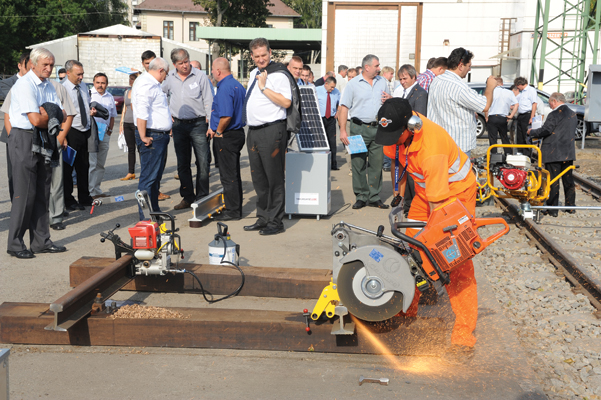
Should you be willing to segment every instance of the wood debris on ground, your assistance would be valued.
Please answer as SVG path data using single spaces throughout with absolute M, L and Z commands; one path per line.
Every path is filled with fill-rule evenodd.
M 113 319 L 187 319 L 191 316 L 185 316 L 181 313 L 163 308 L 151 306 L 141 306 L 137 304 L 132 305 L 124 305 L 110 317 Z

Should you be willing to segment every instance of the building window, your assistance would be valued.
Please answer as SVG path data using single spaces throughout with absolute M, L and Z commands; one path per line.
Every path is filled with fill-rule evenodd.
M 163 38 L 165 38 L 173 40 L 174 38 L 174 22 L 172 21 L 164 21 L 163 24 Z
M 190 22 L 189 25 L 189 40 L 192 41 L 196 41 L 198 40 L 197 35 L 197 29 L 199 26 L 199 22 Z

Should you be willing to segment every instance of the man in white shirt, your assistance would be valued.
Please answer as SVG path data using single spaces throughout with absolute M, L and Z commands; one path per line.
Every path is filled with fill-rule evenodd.
M 258 231 L 262 235 L 273 235 L 286 231 L 282 221 L 285 210 L 285 153 L 287 145 L 286 111 L 292 104 L 292 94 L 290 82 L 284 73 L 267 73 L 266 69 L 271 62 L 271 51 L 268 40 L 263 38 L 255 38 L 249 45 L 252 59 L 257 67 L 251 72 L 243 111 L 248 127 L 247 146 L 252 180 L 257 196 L 257 221 L 252 225 L 244 226 L 245 231 Z
M 117 112 L 114 98 L 106 89 L 108 85 L 108 77 L 103 73 L 97 73 L 94 77 L 93 83 L 95 88 L 90 92 L 92 93 L 91 100 L 98 103 L 108 110 L 109 114 L 109 119 L 102 119 L 98 117 L 94 117 L 98 127 L 99 135 L 103 137 L 99 142 L 98 153 L 89 153 L 89 191 L 92 198 L 107 197 L 109 196 L 101 191 L 100 187 L 105 171 L 105 164 L 108 152 L 111 135 L 113 130 L 114 122 Z
M 336 89 L 342 94 L 345 87 L 348 82 L 347 79 L 348 67 L 345 65 L 340 65 L 338 68 L 338 73 L 335 78 L 336 78 Z
M 138 189 L 147 191 L 151 204 L 152 210 L 156 212 L 160 211 L 158 202 L 159 186 L 164 169 L 164 158 L 168 148 L 172 126 L 172 120 L 166 96 L 160 85 L 165 79 L 169 71 L 169 64 L 162 58 L 155 58 L 149 65 L 148 73 L 142 75 L 137 79 L 132 91 L 132 108 L 136 130 L 136 144 L 139 151 L 141 168 Z M 140 220 L 144 219 L 143 210 L 139 207 Z
M 12 87 L 17 81 L 20 78 L 26 74 L 30 69 L 29 51 L 21 54 L 20 61 L 17 65 L 19 72 L 7 79 L 0 80 L 0 91 L 7 97 Z M 2 129 L 2 133 L 0 135 L 0 142 L 6 143 L 7 169 L 9 192 L 10 201 L 12 202 L 13 192 L 12 167 L 8 151 L 8 137 L 6 129 Z M 8 115 L 8 111 L 5 111 L 5 115 Z
M 468 86 L 463 80 L 471 69 L 473 53 L 461 47 L 452 51 L 447 60 L 448 70 L 434 79 L 429 87 L 428 106 L 428 119 L 444 128 L 450 135 L 464 153 L 470 156 L 471 150 L 476 147 L 477 126 L 476 119 L 476 112 L 484 113 L 488 110 L 492 102 L 492 92 L 497 82 L 491 75 L 487 80 L 484 95 L 480 95 Z
M 14 193 L 9 224 L 7 253 L 15 257 L 24 259 L 35 258 L 34 253 L 57 253 L 66 251 L 65 247 L 56 245 L 50 240 L 48 200 L 50 190 L 51 176 L 50 166 L 41 154 L 32 152 L 34 128 L 48 129 L 49 115 L 41 106 L 46 103 L 53 103 L 59 106 L 63 114 L 62 120 L 67 119 L 54 87 L 48 81 L 54 66 L 54 55 L 44 48 L 35 48 L 30 55 L 33 66 L 32 70 L 16 82 L 11 90 L 12 96 L 8 119 L 4 119 L 8 135 L 8 149 L 10 154 L 14 179 Z M 26 230 L 30 230 L 30 249 L 28 249 L 23 239 Z
M 501 77 L 496 77 L 497 85 L 493 92 L 493 101 L 491 106 L 487 115 L 487 129 L 489 141 L 489 146 L 497 144 L 497 132 L 500 136 L 503 144 L 511 144 L 507 135 L 508 129 L 507 124 L 514 116 L 518 110 L 517 104 L 518 102 L 513 92 L 510 90 L 503 88 L 503 81 Z M 511 154 L 512 150 L 509 148 L 504 148 L 505 154 Z M 497 148 L 493 148 L 490 153 L 497 153 Z
M 537 90 L 533 87 L 528 85 L 528 81 L 523 77 L 519 77 L 514 80 L 514 84 L 521 93 L 517 96 L 518 104 L 519 102 L 517 121 L 517 144 L 526 144 L 526 141 L 528 126 L 532 124 L 532 120 L 536 113 L 539 100 Z M 531 154 L 529 149 L 522 149 L 522 153 L 527 155 Z

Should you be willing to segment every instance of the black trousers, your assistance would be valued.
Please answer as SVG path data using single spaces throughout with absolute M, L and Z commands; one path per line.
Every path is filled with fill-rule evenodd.
M 517 133 L 516 144 L 527 144 L 527 141 L 526 141 L 528 126 L 530 123 L 531 112 L 529 110 L 528 112 L 519 114 L 517 118 L 517 122 L 518 124 L 517 129 Z M 522 149 L 520 152 L 525 155 L 531 155 L 531 149 Z
M 240 168 L 240 159 L 241 151 L 245 143 L 245 136 L 243 128 L 238 130 L 232 130 L 223 132 L 223 137 L 213 137 L 215 152 L 215 158 L 219 157 L 219 168 L 220 180 L 224 190 L 224 198 L 226 209 L 224 214 L 237 218 L 242 218 L 242 206 L 243 196 L 241 175 Z
M 282 220 L 285 213 L 285 156 L 288 134 L 286 130 L 286 120 L 260 129 L 248 129 L 247 146 L 252 181 L 257 197 L 256 203 L 258 223 L 270 228 L 279 228 L 283 226 Z
M 6 147 L 7 167 L 8 182 L 9 190 L 9 195 L 11 203 L 14 193 L 13 181 L 12 170 L 12 165 L 9 152 L 9 146 L 7 142 Z
M 135 173 L 135 169 L 136 153 L 137 150 L 135 136 L 135 130 L 136 128 L 134 123 L 123 123 L 123 129 L 124 135 L 128 149 L 128 173 L 133 174 Z
M 49 230 L 49 205 L 48 201 L 50 193 L 51 177 L 51 167 L 45 163 L 44 157 L 40 154 L 32 152 L 32 145 L 33 131 L 13 127 L 8 140 L 8 144 L 11 157 L 14 193 L 10 217 L 7 250 L 14 251 L 21 251 L 27 249 L 23 239 L 25 232 L 29 229 L 31 251 L 38 252 L 52 245 Z
M 565 200 L 565 206 L 575 206 L 575 186 L 572 172 L 572 169 L 565 174 L 561 178 L 564 190 Z M 573 161 L 567 161 L 563 162 L 559 162 L 545 163 L 545 169 L 549 170 L 551 180 L 558 176 L 562 171 L 573 164 Z M 546 204 L 550 206 L 557 206 L 559 203 L 559 181 L 556 181 L 551 187 L 549 197 Z
M 510 144 L 507 134 L 508 130 L 507 123 L 507 118 L 503 116 L 493 115 L 488 117 L 487 127 L 489 142 L 490 146 L 497 144 L 497 139 L 499 135 L 503 144 Z M 512 150 L 509 148 L 503 148 L 505 154 L 511 154 Z M 497 153 L 497 148 L 494 148 L 490 153 Z
M 93 200 L 89 193 L 89 165 L 88 138 L 90 135 L 90 130 L 86 131 L 80 131 L 71 127 L 67 135 L 68 145 L 77 151 L 73 166 L 63 162 L 64 199 L 65 201 L 65 207 L 69 207 L 78 203 L 85 206 L 90 206 Z M 73 184 L 72 173 L 75 168 L 77 179 L 77 201 L 73 195 Z
M 336 118 L 332 116 L 328 119 L 324 117 L 322 118 L 329 146 L 331 154 L 331 169 L 337 168 L 337 163 L 336 156 L 337 152 L 336 133 Z

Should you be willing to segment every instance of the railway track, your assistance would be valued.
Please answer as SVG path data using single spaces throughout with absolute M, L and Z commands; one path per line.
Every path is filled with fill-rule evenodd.
M 497 299 L 502 305 L 504 314 L 512 323 L 521 345 L 521 350 L 526 353 L 545 393 L 550 399 L 601 398 L 601 254 L 601 211 L 578 210 L 576 214 L 560 213 L 558 217 L 544 216 L 538 224 L 518 216 L 518 202 L 496 199 L 498 208 L 491 206 L 477 208 L 477 214 L 481 217 L 499 216 L 500 211 L 517 228 L 490 246 L 476 260 L 492 284 Z M 598 206 L 601 193 L 601 186 L 575 173 L 577 188 L 576 205 L 581 206 Z

